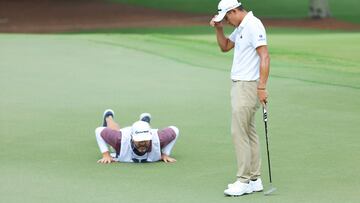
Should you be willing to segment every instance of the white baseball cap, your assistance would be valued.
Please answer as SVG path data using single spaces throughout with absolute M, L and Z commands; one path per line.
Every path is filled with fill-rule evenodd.
M 218 14 L 214 19 L 215 22 L 219 22 L 222 21 L 228 11 L 229 11 L 240 6 L 242 4 L 236 0 L 221 0 L 218 5 Z
M 132 137 L 133 141 L 142 141 L 151 140 L 152 138 L 151 129 L 149 123 L 142 121 L 136 121 L 132 126 Z

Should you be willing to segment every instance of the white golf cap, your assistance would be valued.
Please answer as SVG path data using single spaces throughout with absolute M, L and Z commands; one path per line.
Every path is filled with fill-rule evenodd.
M 242 4 L 236 0 L 221 0 L 218 5 L 218 14 L 214 19 L 215 22 L 219 22 L 222 21 L 225 16 L 227 12 L 235 8 L 236 8 Z
M 132 137 L 133 141 L 142 141 L 151 140 L 152 138 L 151 129 L 149 123 L 142 121 L 136 121 L 132 126 Z

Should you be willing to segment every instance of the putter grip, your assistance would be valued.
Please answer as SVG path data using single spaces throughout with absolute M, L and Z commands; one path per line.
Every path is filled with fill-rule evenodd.
M 263 107 L 263 118 L 264 122 L 267 122 L 267 112 L 266 108 Z

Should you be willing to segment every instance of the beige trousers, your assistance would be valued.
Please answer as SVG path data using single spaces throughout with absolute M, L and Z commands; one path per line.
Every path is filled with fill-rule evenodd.
M 237 174 L 237 178 L 242 182 L 249 182 L 249 180 L 256 180 L 260 175 L 260 165 L 261 167 L 259 138 L 256 132 L 255 125 L 255 112 L 260 108 L 260 103 L 257 94 L 257 81 L 238 81 L 232 82 L 231 95 L 232 116 L 231 132 L 235 149 L 238 169 Z

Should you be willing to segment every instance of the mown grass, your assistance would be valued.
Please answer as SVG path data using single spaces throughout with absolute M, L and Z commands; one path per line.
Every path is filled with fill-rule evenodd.
M 358 124 L 360 89 L 360 62 L 357 56 L 359 39 L 358 33 L 304 31 L 297 33 L 292 30 L 270 30 L 268 36 L 269 47 L 271 55 L 271 73 L 268 86 L 269 94 L 269 131 L 274 183 L 278 190 L 274 196 L 265 197 L 260 193 L 237 198 L 227 198 L 223 196 L 223 191 L 228 183 L 235 180 L 236 167 L 230 132 L 229 75 L 232 53 L 221 53 L 217 47 L 213 30 L 202 27 L 194 27 L 187 30 L 167 29 L 167 33 L 157 29 L 148 30 L 143 33 L 136 30 L 121 30 L 104 33 L 87 33 L 52 35 L 22 35 L 0 34 L 0 98 L 0 136 L 1 142 L 0 161 L 0 202 L 92 202 L 107 201 L 136 202 L 227 202 L 231 201 L 264 202 L 357 202 L 360 183 L 355 181 L 360 178 L 357 170 L 359 166 L 358 133 L 360 129 Z M 141 112 L 147 111 L 153 114 L 152 126 L 156 128 L 175 124 L 180 128 L 181 134 L 172 155 L 179 161 L 174 164 L 123 164 L 100 165 L 95 162 L 101 156 L 95 141 L 94 130 L 101 122 L 102 111 L 110 107 L 116 111 L 116 118 L 122 126 L 130 125 Z M 256 121 L 261 141 L 263 158 L 265 154 L 263 127 L 260 111 Z M 266 161 L 264 157 L 262 175 L 266 187 L 268 182 Z

